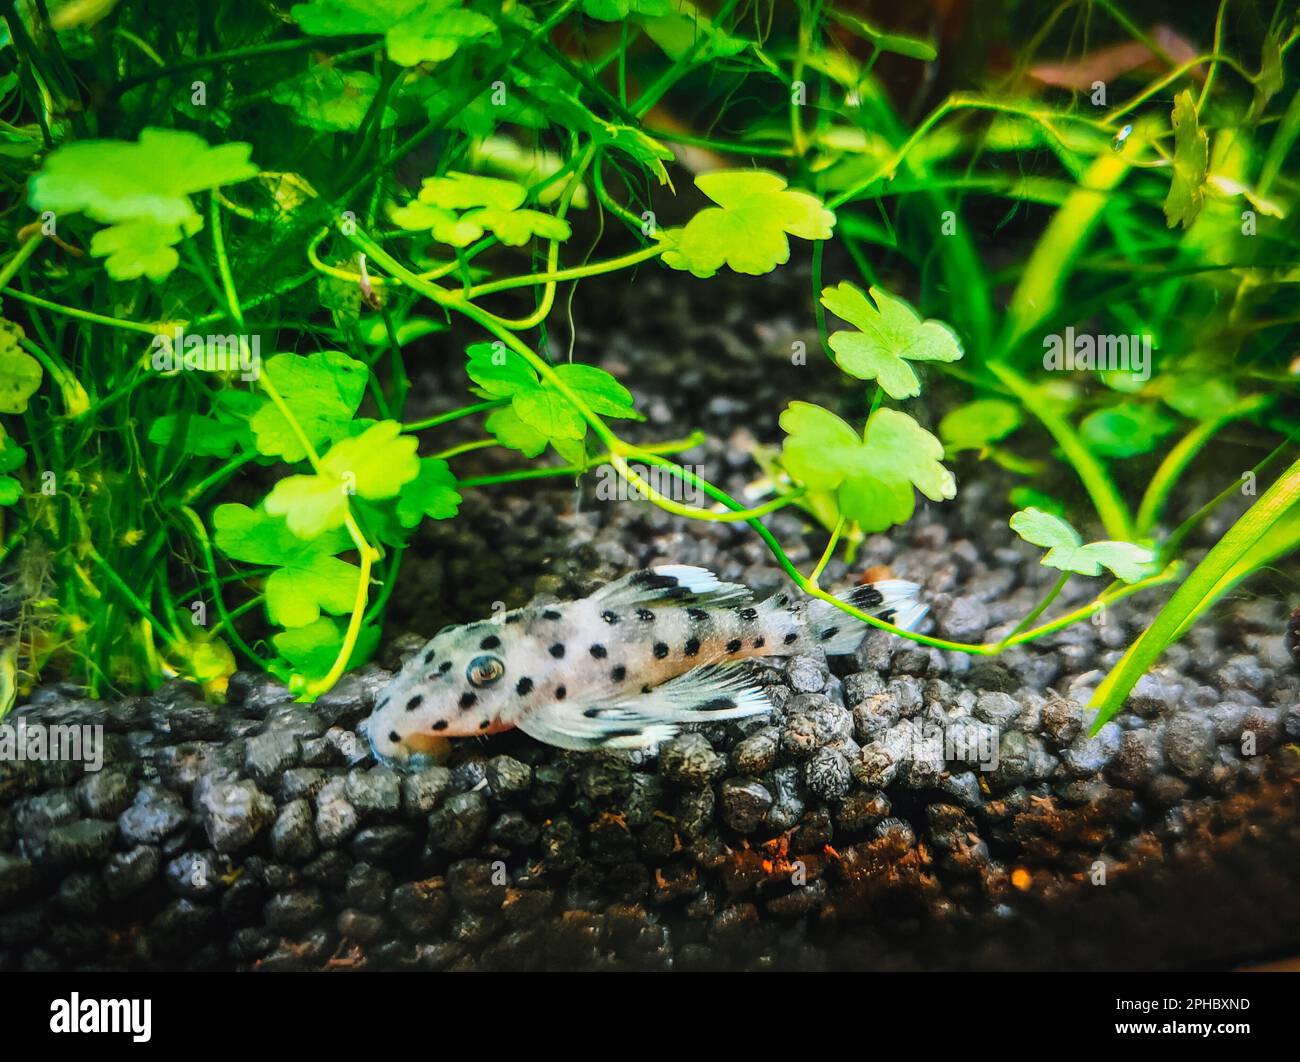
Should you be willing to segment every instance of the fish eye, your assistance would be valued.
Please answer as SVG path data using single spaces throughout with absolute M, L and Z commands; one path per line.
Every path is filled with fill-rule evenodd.
M 481 655 L 472 659 L 469 664 L 466 673 L 467 678 L 471 685 L 478 687 L 489 685 L 499 680 L 504 673 L 504 664 L 499 658 L 489 655 Z

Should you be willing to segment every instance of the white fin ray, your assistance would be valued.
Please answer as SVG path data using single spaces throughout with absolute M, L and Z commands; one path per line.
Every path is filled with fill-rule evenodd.
M 591 596 L 604 607 L 625 608 L 652 604 L 665 605 L 688 605 L 702 607 L 724 607 L 750 604 L 753 592 L 741 585 L 721 582 L 715 574 L 701 567 L 682 565 L 661 565 L 631 573 L 602 587 Z
M 904 580 L 892 579 L 856 586 L 833 596 L 870 614 L 887 620 L 904 629 L 911 629 L 928 613 L 928 607 L 917 600 L 919 585 Z M 820 645 L 828 655 L 853 654 L 870 628 L 825 600 L 815 599 L 809 603 L 808 618 L 809 631 L 813 644 Z
M 684 726 L 741 718 L 773 710 L 764 692 L 745 677 L 743 667 L 707 665 L 678 676 L 643 694 L 615 694 L 605 691 L 533 708 L 519 718 L 518 727 L 535 738 L 563 748 L 583 750 L 607 748 L 635 749 L 656 746 L 677 734 Z

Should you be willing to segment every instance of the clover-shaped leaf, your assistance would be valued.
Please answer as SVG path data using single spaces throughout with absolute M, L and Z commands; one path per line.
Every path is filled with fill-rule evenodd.
M 780 425 L 787 434 L 782 459 L 787 472 L 813 492 L 835 492 L 841 514 L 867 531 L 880 531 L 909 519 L 914 511 L 916 489 L 934 501 L 954 498 L 957 486 L 952 475 L 941 463 L 943 445 L 906 414 L 882 407 L 871 416 L 862 437 L 845 421 L 822 407 L 795 401 L 781 414 Z
M 493 411 L 484 425 L 504 445 L 532 457 L 540 453 L 548 442 L 572 463 L 579 463 L 583 455 L 582 441 L 586 438 L 588 425 L 583 415 L 565 393 L 548 381 L 543 381 L 525 359 L 501 343 L 474 344 L 467 349 L 467 372 L 485 397 L 511 398 L 511 408 Z M 623 419 L 642 419 L 634 408 L 631 394 L 608 372 L 592 365 L 567 363 L 555 366 L 553 371 L 589 410 L 602 416 Z
M 829 239 L 836 218 L 815 195 L 786 188 L 785 178 L 768 171 L 730 170 L 705 173 L 696 178 L 697 187 L 718 205 L 701 210 L 683 227 L 663 234 L 669 245 L 661 259 L 670 267 L 688 271 L 701 278 L 713 276 L 724 263 L 737 273 L 756 275 L 767 273 L 788 260 L 790 252 L 788 234 L 809 240 Z
M 295 354 L 276 354 L 262 367 L 313 447 L 343 435 L 363 397 L 369 371 L 363 363 L 338 352 L 326 351 L 303 356 Z M 269 400 L 252 416 L 251 423 L 259 452 L 269 456 L 278 456 L 291 463 L 303 460 L 306 454 L 298 435 L 276 405 Z
M 403 527 L 415 527 L 423 517 L 439 520 L 455 517 L 463 498 L 456 489 L 456 480 L 445 460 L 433 458 L 420 459 L 418 475 L 402 487 L 396 509 L 397 518 Z
M 326 617 L 320 617 L 315 622 L 276 634 L 271 640 L 277 650 L 295 671 L 311 679 L 319 679 L 328 674 L 343 647 L 345 632 L 341 624 Z M 352 668 L 365 662 L 377 646 L 381 632 L 377 626 L 363 624 L 346 666 Z
M 1152 549 L 1125 542 L 1101 541 L 1084 545 L 1078 532 L 1063 518 L 1031 507 L 1013 514 L 1009 521 L 1011 529 L 1025 541 L 1049 549 L 1039 563 L 1059 570 L 1089 576 L 1098 576 L 1103 567 L 1109 569 L 1119 580 L 1133 584 L 1148 574 L 1155 559 Z
M 1208 170 L 1209 148 L 1207 134 L 1200 127 L 1196 107 L 1189 90 L 1183 90 L 1175 99 L 1171 120 L 1174 133 L 1173 176 L 1170 189 L 1164 204 L 1167 225 L 1171 228 L 1180 223 L 1186 228 L 1196 220 L 1204 204 L 1204 191 Z
M 379 78 L 366 71 L 340 70 L 326 63 L 317 63 L 304 73 L 280 82 L 271 91 L 271 100 L 287 107 L 293 120 L 302 125 L 325 132 L 357 131 L 373 101 L 379 86 Z M 396 119 L 392 107 L 385 107 L 380 126 L 387 127 Z
M 390 206 L 389 213 L 394 222 L 408 231 L 429 230 L 434 239 L 458 247 L 467 246 L 489 231 L 508 246 L 521 246 L 534 236 L 564 241 L 571 233 L 570 225 L 562 219 L 539 211 L 521 208 L 527 193 L 519 182 L 452 171 L 444 176 L 424 179 L 418 198 L 402 206 Z
M 400 435 L 401 425 L 395 421 L 382 421 L 372 425 L 360 434 L 337 442 L 321 460 L 319 474 L 289 476 L 279 481 L 266 498 L 265 506 L 268 513 L 285 517 L 290 530 L 304 538 L 312 538 L 342 525 L 346 519 L 349 496 L 356 495 L 372 501 L 396 496 L 404 484 L 416 478 L 420 470 L 416 451 L 418 443 L 414 436 Z
M 0 413 L 19 414 L 27 410 L 29 400 L 39 387 L 44 376 L 40 363 L 23 349 L 20 344 L 25 335 L 20 325 L 0 317 Z
M 948 326 L 936 320 L 923 320 L 909 304 L 877 286 L 870 287 L 871 303 L 858 287 L 846 281 L 822 291 L 821 301 L 828 310 L 857 327 L 858 331 L 837 331 L 828 338 L 840 368 L 861 379 L 875 379 L 890 397 L 898 400 L 920 394 L 919 380 L 907 361 L 933 361 L 950 362 L 960 359 L 963 353 L 960 341 Z
M 285 627 L 305 626 L 318 619 L 322 610 L 338 614 L 350 611 L 355 598 L 359 569 L 334 555 L 352 546 L 349 537 L 341 530 L 326 533 L 309 540 L 292 533 L 285 520 L 269 515 L 264 509 L 253 509 L 241 504 L 222 504 L 214 511 L 215 543 L 223 553 L 235 560 L 274 567 L 265 584 L 266 604 L 270 621 Z
M 84 213 L 88 218 L 112 226 L 96 234 L 90 247 L 93 255 L 107 258 L 106 268 L 117 280 L 146 276 L 158 282 L 175 268 L 179 258 L 173 248 L 184 235 L 194 235 L 203 225 L 188 196 L 196 192 L 252 178 L 260 171 L 249 160 L 250 144 L 233 143 L 212 147 L 194 133 L 146 127 L 136 143 L 117 140 L 83 140 L 64 145 L 51 153 L 29 183 L 29 202 L 33 209 L 61 214 Z
M 1020 409 L 1012 403 L 999 399 L 985 399 L 968 403 L 951 411 L 939 423 L 939 434 L 944 443 L 949 455 L 965 450 L 977 450 L 982 452 L 1017 429 L 1022 421 Z
M 438 62 L 451 57 L 462 46 L 469 43 L 492 43 L 498 39 L 496 25 L 484 15 L 462 8 L 463 0 L 312 0 L 308 3 L 294 5 L 290 13 L 305 33 L 324 36 L 353 35 L 383 35 L 390 59 L 399 65 L 413 66 L 423 62 Z

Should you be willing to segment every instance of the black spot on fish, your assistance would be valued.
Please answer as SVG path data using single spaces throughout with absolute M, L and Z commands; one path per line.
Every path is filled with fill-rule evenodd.
M 652 686 L 648 684 L 642 686 L 641 691 L 642 694 L 648 694 L 652 691 Z
M 753 648 L 757 649 L 765 647 L 765 640 L 763 637 L 759 637 L 754 640 L 753 644 Z
M 678 586 L 679 580 L 674 576 L 663 574 L 649 570 L 643 570 L 632 575 L 629 580 L 632 585 L 640 586 L 652 589 L 667 589 Z
M 480 730 L 485 730 L 489 728 L 490 724 L 490 719 L 485 719 L 480 722 L 479 727 Z
M 653 654 L 658 659 L 664 659 L 669 654 L 669 648 L 667 644 L 662 642 L 656 642 L 653 647 Z
M 523 617 L 521 612 L 516 611 L 507 614 L 504 619 L 504 622 L 508 624 L 512 624 L 520 622 Z
M 758 614 L 756 609 L 751 607 L 738 609 L 738 614 L 742 620 L 751 621 L 756 619 Z
M 561 619 L 562 615 L 560 612 L 553 609 L 548 609 L 543 611 L 542 618 L 548 620 L 553 621 Z
M 828 641 L 838 634 L 840 629 L 839 627 L 830 627 L 821 632 L 819 639 L 823 642 Z
M 501 643 L 500 638 L 495 635 L 489 635 L 480 642 L 480 649 L 485 650 L 492 650 L 500 647 Z
M 607 651 L 604 645 L 597 643 L 590 646 L 590 653 L 594 659 L 604 659 L 607 655 Z
M 603 710 L 597 707 L 594 707 L 583 710 L 583 717 L 591 719 L 597 718 L 601 715 Z
M 626 667 L 622 665 L 616 665 L 611 671 L 611 679 L 616 683 L 620 683 L 624 681 L 626 677 Z
M 894 610 L 888 610 L 877 614 L 879 619 L 886 621 L 884 622 L 894 623 L 896 614 Z
M 400 743 L 401 739 L 400 735 L 395 731 L 390 731 L 390 734 L 388 736 L 390 741 L 394 743 Z
M 436 654 L 435 650 L 430 649 L 425 655 L 422 662 L 427 666 L 430 665 Z
M 555 691 L 555 696 L 557 700 L 562 700 L 566 698 L 567 694 L 567 688 L 563 685 L 559 685 Z
M 702 711 L 710 711 L 726 709 L 735 707 L 735 703 L 733 699 L 729 697 L 716 697 L 698 705 L 697 704 L 696 709 Z
M 417 694 L 409 699 L 406 705 L 406 711 L 413 711 L 419 708 L 423 701 L 423 695 Z
M 620 622 L 620 618 L 617 613 L 610 610 L 606 610 L 601 612 L 601 617 L 607 624 L 614 625 Z
M 786 634 L 783 640 L 786 645 L 792 644 L 798 638 L 797 632 L 792 631 Z
M 783 591 L 774 596 L 773 600 L 775 605 L 778 607 L 785 607 L 788 603 L 788 596 Z
M 867 609 L 877 606 L 883 602 L 883 596 L 877 588 L 871 585 L 863 585 L 852 590 L 848 596 L 851 603 L 860 608 Z
M 447 720 L 439 720 L 433 724 L 432 730 L 441 731 L 447 728 L 448 724 Z
M 526 677 L 522 677 L 518 682 L 516 688 L 516 694 L 520 696 L 528 695 L 533 688 L 533 679 Z
M 461 710 L 468 710 L 476 704 L 477 700 L 477 694 L 467 691 L 460 696 L 459 703 Z
M 693 621 L 698 623 L 707 622 L 709 615 L 706 610 L 698 608 L 687 608 L 687 616 Z
M 655 618 L 654 612 L 648 609 L 641 608 L 636 610 L 636 615 L 638 619 L 644 622 L 653 622 Z
M 698 638 L 692 637 L 687 640 L 684 646 L 684 654 L 689 657 L 695 656 L 699 651 L 701 644 Z
M 734 653 L 740 650 L 742 643 L 740 639 L 735 639 L 728 642 L 726 646 L 726 651 L 730 653 Z
M 642 732 L 634 728 L 625 728 L 608 731 L 604 738 L 608 739 L 637 736 Z
M 549 653 L 553 658 L 560 659 L 564 657 L 565 653 L 565 647 L 563 643 L 556 643 L 549 647 Z
M 440 674 L 444 674 L 452 667 L 452 661 L 448 660 L 440 663 L 438 670 Z

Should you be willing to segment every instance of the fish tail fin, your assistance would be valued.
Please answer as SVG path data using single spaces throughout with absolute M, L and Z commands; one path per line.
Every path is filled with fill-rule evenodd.
M 835 595 L 836 598 L 872 615 L 906 629 L 912 629 L 928 613 L 928 607 L 918 601 L 919 585 L 904 580 L 890 579 L 860 585 Z M 853 654 L 869 629 L 849 614 L 820 599 L 814 599 L 809 603 L 807 617 L 808 635 L 812 643 L 820 646 L 830 655 Z

